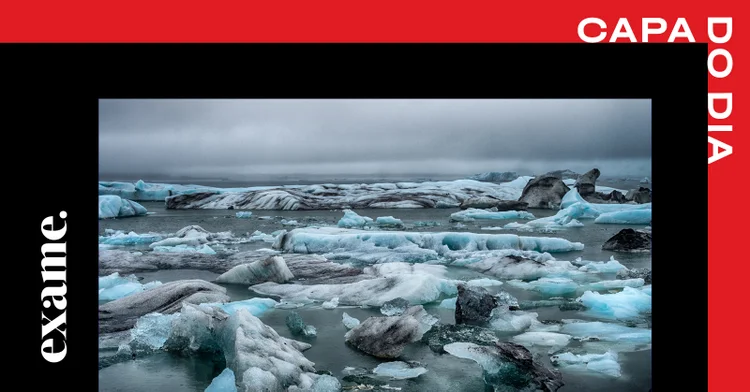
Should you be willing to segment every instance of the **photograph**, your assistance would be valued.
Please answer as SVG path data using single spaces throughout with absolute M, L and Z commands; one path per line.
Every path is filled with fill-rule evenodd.
M 99 238 L 98 263 L 99 391 L 274 392 L 394 391 L 499 392 L 523 391 L 608 392 L 650 391 L 652 380 L 651 248 L 652 240 L 652 99 L 130 99 L 98 99 Z

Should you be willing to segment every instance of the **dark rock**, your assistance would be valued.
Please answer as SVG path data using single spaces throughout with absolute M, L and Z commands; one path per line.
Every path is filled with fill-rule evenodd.
M 450 354 L 461 358 L 471 359 L 477 362 L 482 366 L 484 382 L 496 391 L 537 391 L 552 392 L 556 391 L 564 385 L 561 373 L 556 370 L 550 369 L 534 359 L 532 353 L 522 345 L 509 342 L 498 342 L 493 346 L 482 346 L 470 343 L 459 342 L 447 345 L 443 348 Z
M 635 203 L 641 204 L 650 203 L 652 200 L 652 193 L 651 189 L 644 187 L 639 187 L 637 190 L 635 189 L 630 190 L 626 196 L 626 200 L 637 202 Z
M 195 304 L 214 302 L 225 302 L 229 301 L 225 288 L 206 281 L 195 279 L 197 280 L 184 280 L 169 282 L 99 306 L 99 334 L 128 330 L 134 326 L 138 318 L 146 314 L 154 312 L 165 314 L 170 314 L 180 311 L 183 302 Z
M 455 316 L 455 320 L 457 324 L 472 323 L 484 323 L 489 320 L 492 312 L 498 305 L 498 299 L 482 287 L 475 287 L 459 284 L 457 288 L 458 292 L 456 303 Z
M 651 233 L 644 231 L 625 228 L 616 234 L 602 245 L 602 249 L 605 250 L 619 252 L 647 252 L 651 250 L 651 244 L 652 238 Z
M 407 344 L 421 340 L 423 336 L 429 329 L 437 320 L 428 314 L 421 305 L 409 307 L 401 316 L 381 317 L 370 317 L 363 322 L 346 333 L 345 338 L 346 343 L 367 354 L 380 358 L 397 358 Z
M 534 359 L 532 353 L 522 345 L 509 342 L 498 342 L 496 346 L 502 359 L 513 364 L 523 373 L 527 374 L 531 379 L 533 384 L 543 391 L 550 392 L 556 391 L 564 385 L 561 374 L 557 371 L 548 368 Z
M 465 342 L 474 343 L 480 345 L 493 345 L 499 340 L 494 332 L 486 328 L 470 325 L 446 325 L 442 324 L 435 326 L 422 337 L 422 342 L 428 345 L 433 352 L 442 353 L 446 353 L 443 349 L 444 345 L 456 342 Z
M 601 173 L 600 173 L 599 169 L 595 168 L 580 176 L 577 180 L 574 186 L 578 189 L 578 193 L 583 197 L 594 194 L 596 191 L 595 187 L 596 181 L 599 177 Z
M 644 279 L 645 284 L 652 284 L 652 272 L 650 268 L 633 268 L 635 269 L 624 270 L 620 270 L 617 274 L 617 279 L 635 279 L 639 278 Z
M 479 196 L 470 198 L 464 201 L 459 207 L 463 210 L 471 208 L 482 209 L 486 209 L 495 208 L 499 211 L 526 210 L 528 207 L 528 203 L 519 201 L 509 200 L 502 200 L 487 196 Z
M 613 191 L 607 194 L 600 194 L 600 196 L 603 200 L 616 203 L 627 203 L 628 201 L 624 194 L 616 190 L 613 190 Z
M 519 201 L 528 203 L 528 208 L 558 209 L 563 197 L 570 189 L 560 178 L 548 175 L 544 175 L 532 179 L 524 188 Z
M 310 337 L 316 336 L 316 330 L 313 326 L 307 325 L 305 323 L 301 317 L 297 312 L 293 311 L 287 315 L 285 321 L 286 325 L 290 330 L 292 334 L 297 335 L 303 336 Z

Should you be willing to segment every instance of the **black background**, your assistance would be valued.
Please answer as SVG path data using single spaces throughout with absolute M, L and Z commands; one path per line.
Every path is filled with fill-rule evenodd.
M 707 44 L 618 44 L 597 44 L 265 45 L 45 45 L 0 45 L 2 76 L 5 172 L 11 183 L 3 197 L 13 220 L 5 248 L 6 264 L 19 271 L 5 276 L 6 282 L 24 290 L 7 296 L 6 321 L 13 328 L 5 354 L 28 374 L 6 374 L 5 384 L 16 378 L 33 390 L 72 387 L 82 392 L 98 389 L 97 264 L 98 98 L 358 98 L 651 98 L 653 106 L 653 181 L 659 184 L 655 195 L 653 259 L 657 285 L 653 306 L 653 380 L 657 391 L 707 388 L 707 215 L 696 211 L 707 207 L 707 186 L 698 180 L 709 176 L 705 155 L 707 84 Z M 40 353 L 41 305 L 40 247 L 45 241 L 40 229 L 42 219 L 67 211 L 68 323 L 66 359 L 56 364 L 45 363 Z M 692 211 L 687 215 L 674 201 L 687 199 Z M 689 230 L 690 243 L 685 244 L 683 230 Z M 553 141 L 539 148 L 555 148 Z M 18 251 L 29 256 L 10 257 Z

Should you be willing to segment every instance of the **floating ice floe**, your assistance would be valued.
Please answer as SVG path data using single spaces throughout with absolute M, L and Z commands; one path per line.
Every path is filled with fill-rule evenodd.
M 528 290 L 536 291 L 546 295 L 553 296 L 575 293 L 578 288 L 578 284 L 570 279 L 566 278 L 542 278 L 529 282 L 525 282 L 517 280 L 513 280 L 506 282 L 511 286 Z
M 556 222 L 572 219 L 589 219 L 593 218 L 595 223 L 606 224 L 625 224 L 646 225 L 651 223 L 651 203 L 637 204 L 621 204 L 589 203 L 581 197 L 576 188 L 572 188 L 564 197 L 561 205 L 561 209 L 552 220 Z
M 541 390 L 555 392 L 565 384 L 560 373 L 549 369 L 537 361 L 529 350 L 520 345 L 508 342 L 500 342 L 491 346 L 487 346 L 466 342 L 457 342 L 444 345 L 443 347 L 446 352 L 456 357 L 475 361 L 482 367 L 484 382 L 496 391 L 531 391 Z
M 597 322 L 588 322 L 573 320 L 563 320 L 564 324 L 560 326 L 559 332 L 570 335 L 575 339 L 584 342 L 584 345 L 588 347 L 619 352 L 629 352 L 643 350 L 651 348 L 652 330 L 645 328 L 630 327 L 613 323 Z
M 135 275 L 130 275 L 122 278 L 117 272 L 103 277 L 99 277 L 99 301 L 111 301 L 131 295 L 135 293 L 144 291 L 162 284 L 160 281 L 155 281 L 145 284 L 141 284 Z
M 535 217 L 532 213 L 525 211 L 492 211 L 473 208 L 454 213 L 449 216 L 452 221 L 465 222 L 470 222 L 476 220 L 496 220 L 519 219 L 534 219 Z
M 195 253 L 210 254 L 212 255 L 217 253 L 209 245 L 205 244 L 198 246 L 192 246 L 181 244 L 182 245 L 168 246 L 156 246 L 152 247 L 153 252 L 170 253 Z
M 596 317 L 610 319 L 625 319 L 634 318 L 644 313 L 651 311 L 651 296 L 642 290 L 630 287 L 624 287 L 622 291 L 612 294 L 603 294 L 591 291 L 587 291 L 578 299 L 582 304 L 588 308 L 587 313 Z
M 380 216 L 375 219 L 375 223 L 378 227 L 382 227 L 386 228 L 387 227 L 400 228 L 404 227 L 403 221 L 400 220 L 391 216 Z
M 355 212 L 348 209 L 343 210 L 344 216 L 338 221 L 337 226 L 343 228 L 364 228 L 373 224 L 373 219 L 369 217 L 364 217 L 359 215 Z
M 294 276 L 281 256 L 271 256 L 266 259 L 244 264 L 237 265 L 214 280 L 218 283 L 240 284 L 251 285 L 270 281 L 278 283 L 284 283 L 293 279 Z
M 616 273 L 623 270 L 627 270 L 627 268 L 618 261 L 614 259 L 614 256 L 611 256 L 609 261 L 605 262 L 600 262 L 586 261 L 579 258 L 573 263 L 580 265 L 579 269 L 580 271 L 596 273 Z
M 162 239 L 162 235 L 156 233 L 138 234 L 132 231 L 127 233 L 110 229 L 105 229 L 105 235 L 99 237 L 99 243 L 102 244 L 119 246 L 142 245 L 147 245 Z
M 596 218 L 594 222 L 604 224 L 620 224 L 647 225 L 651 223 L 652 217 L 651 209 L 636 209 L 632 210 L 603 213 Z
M 401 208 L 449 208 L 458 207 L 464 201 L 475 196 L 489 196 L 499 200 L 518 200 L 525 185 L 520 179 L 502 184 L 498 184 L 468 180 L 463 180 L 415 183 L 411 182 L 368 184 L 327 184 L 277 187 L 273 188 L 258 187 L 254 190 L 202 189 L 195 187 L 191 189 L 171 190 L 174 196 L 158 195 L 166 197 L 167 209 L 228 209 L 269 210 L 315 210 Z M 100 182 L 100 194 L 107 191 Z M 139 194 L 132 194 L 138 201 Z
M 249 218 L 252 216 L 252 212 L 248 211 L 241 211 L 239 212 L 238 212 L 234 215 L 238 218 Z
M 501 308 L 494 308 L 491 314 L 489 322 L 489 328 L 496 331 L 507 332 L 518 332 L 527 330 L 538 326 L 541 324 L 538 320 L 538 313 L 521 311 L 517 310 L 511 311 Z
M 249 299 L 225 303 L 208 303 L 200 304 L 200 306 L 209 306 L 218 307 L 228 314 L 234 314 L 240 309 L 244 309 L 250 312 L 254 316 L 258 317 L 275 308 L 279 303 L 273 299 L 267 298 L 251 298 Z
M 147 209 L 137 202 L 112 195 L 99 195 L 99 219 L 103 219 L 138 216 L 147 214 Z
M 231 369 L 227 368 L 218 375 L 218 376 L 213 379 L 210 385 L 206 388 L 204 392 L 237 392 L 236 382 L 234 373 Z
M 590 354 L 578 355 L 568 352 L 553 355 L 549 358 L 554 365 L 565 368 L 569 370 L 591 372 L 597 373 L 616 378 L 621 376 L 621 368 L 618 362 L 618 355 L 614 352 L 607 352 L 603 354 Z
M 379 364 L 373 371 L 374 374 L 379 376 L 388 377 L 395 380 L 401 380 L 415 378 L 427 372 L 427 370 L 418 363 L 409 363 L 401 361 L 394 361 L 392 362 L 387 362 Z
M 355 327 L 360 324 L 360 320 L 350 316 L 345 312 L 342 315 L 342 322 L 347 329 L 351 329 Z
M 292 333 L 292 334 L 297 335 L 308 337 L 313 337 L 317 335 L 317 331 L 315 327 L 311 325 L 306 324 L 298 313 L 292 310 L 287 316 L 285 320 L 287 326 Z
M 542 252 L 566 252 L 583 250 L 583 244 L 560 238 L 519 236 L 511 234 L 480 234 L 474 233 L 382 231 L 376 232 L 325 227 L 313 229 L 309 228 L 291 230 L 275 247 L 280 250 L 297 253 L 319 253 L 390 250 L 406 250 L 418 252 L 430 251 L 436 256 L 456 251 L 511 250 L 520 250 Z
M 335 309 L 337 306 L 338 308 L 338 299 L 339 298 L 335 297 L 330 300 L 331 301 L 326 301 L 322 303 L 321 307 L 328 310 Z
M 318 284 L 314 285 L 284 284 L 269 282 L 251 286 L 251 290 L 259 294 L 277 296 L 283 298 L 306 297 L 310 299 L 321 301 L 328 301 L 338 297 L 341 305 L 356 305 L 381 306 L 386 302 L 400 297 L 406 299 L 411 304 L 423 304 L 435 301 L 444 295 L 456 295 L 456 286 L 454 281 L 439 278 L 426 274 L 413 274 L 411 275 L 404 275 L 377 277 L 352 283 L 340 284 Z
M 140 180 L 135 183 L 123 182 L 99 182 L 99 195 L 114 195 L 133 200 L 140 201 L 164 201 L 167 197 L 175 195 L 196 193 L 203 192 L 220 193 L 253 191 L 274 188 L 269 186 L 238 188 L 221 188 L 197 185 L 188 185 L 157 183 L 147 183 L 142 180 Z M 288 187 L 295 187 L 291 185 Z
M 553 350 L 561 348 L 568 345 L 572 336 L 560 333 L 539 331 L 529 331 L 518 335 L 513 336 L 511 340 L 516 343 L 529 347 L 537 346 L 548 347 L 552 347 Z

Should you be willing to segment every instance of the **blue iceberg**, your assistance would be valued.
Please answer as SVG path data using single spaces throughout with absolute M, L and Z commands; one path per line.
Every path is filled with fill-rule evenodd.
M 130 275 L 122 278 L 118 273 L 114 273 L 107 276 L 99 277 L 99 301 L 110 301 L 122 298 L 151 288 L 162 284 L 161 282 L 157 281 L 150 282 L 144 285 L 139 282 L 138 278 L 134 275 Z
M 535 219 L 534 215 L 532 213 L 525 211 L 494 211 L 470 208 L 450 215 L 450 220 L 461 222 L 468 222 L 476 220 L 495 220 L 518 219 Z
M 587 313 L 595 317 L 609 319 L 629 319 L 638 317 L 642 313 L 650 312 L 652 304 L 652 297 L 643 291 L 632 287 L 624 287 L 622 291 L 612 294 L 601 294 L 597 292 L 587 291 L 578 299 L 588 309 Z
M 210 385 L 206 388 L 204 392 L 237 392 L 237 390 L 234 372 L 231 369 L 227 368 L 218 375 L 218 376 L 213 379 Z
M 125 199 L 118 196 L 106 195 L 99 195 L 99 219 L 106 219 L 122 217 L 128 217 L 146 215 L 148 211 L 145 207 L 131 200 Z

